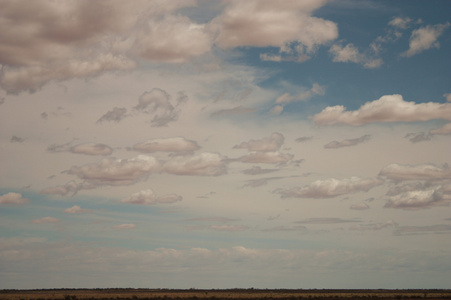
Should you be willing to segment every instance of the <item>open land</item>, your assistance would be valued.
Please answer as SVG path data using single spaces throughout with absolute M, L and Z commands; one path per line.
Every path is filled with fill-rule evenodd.
M 17 300 L 36 300 L 59 299 L 71 300 L 80 299 L 94 299 L 98 300 L 107 299 L 114 299 L 118 300 L 127 299 L 175 300 L 225 300 L 230 299 L 234 300 L 245 299 L 283 300 L 322 299 L 356 300 L 357 299 L 402 299 L 406 300 L 413 299 L 451 299 L 451 290 L 434 289 L 432 290 L 389 290 L 382 289 L 372 290 L 358 290 L 300 289 L 279 289 L 275 290 L 265 289 L 245 289 L 205 290 L 195 289 L 183 290 L 161 289 L 133 289 L 60 289 L 26 290 L 0 290 L 0 299 Z

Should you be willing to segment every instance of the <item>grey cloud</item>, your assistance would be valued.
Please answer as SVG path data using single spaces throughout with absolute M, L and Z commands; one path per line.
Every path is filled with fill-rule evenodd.
M 101 123 L 105 121 L 115 122 L 119 122 L 127 116 L 127 109 L 125 108 L 114 107 L 114 108 L 106 113 L 100 118 L 98 119 L 97 123 Z
M 307 229 L 306 227 L 301 225 L 297 225 L 297 226 L 288 227 L 284 226 L 277 226 L 267 229 L 262 230 L 262 231 L 267 232 L 282 232 L 303 231 Z
M 180 196 L 175 194 L 171 194 L 162 196 L 158 196 L 150 189 L 146 190 L 143 190 L 139 192 L 132 194 L 130 197 L 122 199 L 120 202 L 124 203 L 133 204 L 143 205 L 160 204 L 165 204 L 177 202 L 182 200 L 184 198 Z
M 419 133 L 408 133 L 404 138 L 410 139 L 409 140 L 410 142 L 415 143 L 426 141 L 430 141 L 432 137 L 432 134 L 427 134 L 423 132 Z
M 20 137 L 13 135 L 10 140 L 10 142 L 15 143 L 20 143 L 24 142 L 24 139 Z
M 102 155 L 104 156 L 112 154 L 113 150 L 112 148 L 104 144 L 100 144 L 98 143 L 96 144 L 92 143 L 88 143 L 86 144 L 82 144 L 74 146 L 70 148 L 70 152 L 78 154 L 93 155 Z
M 395 181 L 412 180 L 430 180 L 451 179 L 451 170 L 446 164 L 442 167 L 438 167 L 432 164 L 408 165 L 390 164 L 382 169 L 379 174 L 379 175 Z
M 247 169 L 242 171 L 243 174 L 250 175 L 257 175 L 269 173 L 274 172 L 280 170 L 278 169 L 264 169 L 259 166 L 254 166 L 250 169 Z
M 238 106 L 231 109 L 223 109 L 215 112 L 211 114 L 211 117 L 216 117 L 226 115 L 239 115 L 251 113 L 256 111 L 256 109 L 242 106 Z
M 72 180 L 67 183 L 63 185 L 56 186 L 50 187 L 45 188 L 40 191 L 40 194 L 46 194 L 64 196 L 71 194 L 71 196 L 73 196 L 83 189 L 89 189 L 94 187 L 90 185 L 83 183 L 78 183 Z
M 300 143 L 303 142 L 309 141 L 313 139 L 313 136 L 302 136 L 304 137 L 300 137 L 295 140 L 295 141 Z
M 225 223 L 228 222 L 239 221 L 239 219 L 230 218 L 222 217 L 200 217 L 202 218 L 197 218 L 189 219 L 186 221 L 190 221 L 213 222 L 221 222 Z
M 364 135 L 364 136 L 357 138 L 351 139 L 347 139 L 339 142 L 337 141 L 333 141 L 325 145 L 324 148 L 329 149 L 334 149 L 344 147 L 354 146 L 358 144 L 363 143 L 367 141 L 371 138 L 371 135 Z
M 251 180 L 248 180 L 247 183 L 242 186 L 243 187 L 257 187 L 261 186 L 266 185 L 268 181 L 280 179 L 285 178 L 283 177 L 271 177 L 267 178 L 263 178 Z
M 309 219 L 298 221 L 295 223 L 302 224 L 331 224 L 350 223 L 357 223 L 361 222 L 360 220 L 352 219 L 332 218 L 309 218 Z
M 379 230 L 387 228 L 397 228 L 399 224 L 391 220 L 384 223 L 378 223 L 362 224 L 358 224 L 354 225 L 349 228 L 351 230 L 363 231 L 370 230 Z
M 149 140 L 145 142 L 139 143 L 134 145 L 132 149 L 141 152 L 146 153 L 159 152 L 157 151 L 166 152 L 176 152 L 183 153 L 183 152 L 187 153 L 195 151 L 201 147 L 194 141 L 181 137 L 173 137 L 175 138 L 155 139 Z
M 233 147 L 235 149 L 246 149 L 250 151 L 271 152 L 279 150 L 282 145 L 283 145 L 284 141 L 284 137 L 281 133 L 273 132 L 270 137 L 266 137 L 261 139 L 253 140 L 254 139 L 247 141 L 249 142 L 243 142 L 240 144 Z
M 52 217 L 43 217 L 43 218 L 32 220 L 31 223 L 36 224 L 42 224 L 53 223 L 57 223 L 61 222 L 61 219 L 56 218 Z
M 289 162 L 292 158 L 293 160 L 294 155 L 285 153 L 282 153 L 278 151 L 272 152 L 263 152 L 256 151 L 248 153 L 248 154 L 237 159 L 234 160 L 246 163 L 256 163 L 279 164 L 283 164 Z
M 451 123 L 447 123 L 442 127 L 437 129 L 433 129 L 429 131 L 429 134 L 432 135 L 451 135 Z
M 419 226 L 399 226 L 395 232 L 395 234 L 399 235 L 410 234 L 423 234 L 434 233 L 438 234 L 443 233 L 451 233 L 451 225 L 450 225 L 438 224 L 440 225 Z
M 209 228 L 216 231 L 236 232 L 244 231 L 248 229 L 249 228 L 248 226 L 238 225 L 211 225 Z
M 377 100 L 365 103 L 357 111 L 346 111 L 345 107 L 341 105 L 327 107 L 317 114 L 312 117 L 313 121 L 318 125 L 322 125 L 326 126 L 338 124 L 344 124 L 356 126 L 378 122 L 406 122 L 427 121 L 437 119 L 451 120 L 451 103 L 436 103 L 432 102 L 424 103 L 406 102 L 401 95 L 386 95 Z
M 365 178 L 352 177 L 348 179 L 336 179 L 332 178 L 323 180 L 318 180 L 306 186 L 287 189 L 280 189 L 275 191 L 280 194 L 282 198 L 294 197 L 297 198 L 331 198 L 343 195 L 359 192 L 366 192 L 377 186 L 383 184 L 382 180 L 375 178 Z
M 366 203 L 356 203 L 358 204 L 354 204 L 350 206 L 350 209 L 355 210 L 366 210 L 370 208 Z

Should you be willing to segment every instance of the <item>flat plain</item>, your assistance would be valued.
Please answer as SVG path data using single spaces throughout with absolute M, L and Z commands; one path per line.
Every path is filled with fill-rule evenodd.
M 432 290 L 413 289 L 405 290 L 388 290 L 384 289 L 370 290 L 349 290 L 311 289 L 225 289 L 202 290 L 198 289 L 181 290 L 165 289 L 129 289 L 53 289 L 31 290 L 0 290 L 0 299 L 11 300 L 32 300 L 63 299 L 67 300 L 86 299 L 104 300 L 109 299 L 121 300 L 126 299 L 176 300 L 225 300 L 230 299 L 234 300 L 247 299 L 254 300 L 258 299 L 269 300 L 279 300 L 326 299 L 350 300 L 353 299 L 375 299 L 379 300 L 388 299 L 427 299 L 431 300 L 438 299 L 451 299 L 451 290 L 436 289 Z

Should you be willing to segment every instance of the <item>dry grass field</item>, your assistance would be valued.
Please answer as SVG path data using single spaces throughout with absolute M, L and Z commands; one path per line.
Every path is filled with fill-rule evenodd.
M 402 299 L 406 300 L 411 299 L 451 299 L 451 290 L 328 290 L 324 289 L 306 290 L 294 290 L 238 289 L 216 290 L 200 290 L 196 289 L 184 290 L 150 289 L 51 289 L 47 290 L 0 290 L 0 299 L 17 300 L 36 300 L 59 299 L 71 300 L 80 299 L 114 299 L 118 300 L 127 299 L 175 300 L 225 300 L 230 299 L 234 300 L 243 299 L 283 300 L 324 299 L 353 300 L 360 299 Z

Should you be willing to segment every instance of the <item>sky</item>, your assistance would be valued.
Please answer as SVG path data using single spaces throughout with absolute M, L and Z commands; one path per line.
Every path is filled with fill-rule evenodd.
M 200 1 L 176 0 L 96 1 L 0 0 L 0 289 L 136 287 L 155 288 L 451 288 L 451 168 L 451 1 L 298 0 Z

